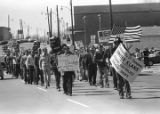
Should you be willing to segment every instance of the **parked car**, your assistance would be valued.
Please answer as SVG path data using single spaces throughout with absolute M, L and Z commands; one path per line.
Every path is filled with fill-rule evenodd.
M 154 53 L 149 55 L 149 65 L 152 66 L 153 64 L 157 64 L 160 63 L 160 51 L 158 51 L 154 52 Z

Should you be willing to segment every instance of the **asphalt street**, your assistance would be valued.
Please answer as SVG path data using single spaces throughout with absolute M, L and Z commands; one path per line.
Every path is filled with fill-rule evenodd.
M 117 91 L 113 89 L 112 78 L 113 77 L 109 77 L 110 83 L 110 88 L 102 88 L 93 86 L 89 86 L 88 82 L 81 81 L 75 80 L 73 90 L 73 96 L 67 96 L 63 93 L 63 89 L 59 92 L 56 90 L 55 85 L 54 77 L 52 75 L 52 82 L 50 88 L 46 89 L 42 86 L 38 85 L 28 85 L 24 83 L 21 79 L 16 79 L 9 75 L 5 75 L 5 80 L 0 80 L 0 114 L 159 114 L 160 112 L 160 83 L 160 65 L 155 65 L 150 68 L 144 69 L 134 82 L 131 85 L 132 91 L 132 95 L 133 99 L 120 99 Z

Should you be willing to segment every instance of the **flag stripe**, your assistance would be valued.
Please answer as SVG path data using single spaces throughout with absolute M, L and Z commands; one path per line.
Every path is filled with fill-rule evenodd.
M 140 29 L 142 27 L 139 25 L 131 27 L 125 27 L 128 29 Z
M 109 43 L 113 43 L 115 39 L 117 36 L 124 39 L 121 39 L 126 42 L 139 42 L 140 40 L 141 35 L 142 37 L 142 30 L 140 25 L 132 27 L 126 27 L 114 26 L 111 33 Z
M 142 32 L 142 30 L 140 29 L 131 29 L 133 30 L 129 29 L 131 30 L 126 29 L 125 32 L 126 33 L 138 32 Z

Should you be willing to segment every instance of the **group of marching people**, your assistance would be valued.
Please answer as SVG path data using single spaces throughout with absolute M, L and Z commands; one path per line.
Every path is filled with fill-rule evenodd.
M 75 75 L 74 71 L 67 71 L 63 72 L 63 73 L 58 70 L 58 60 L 57 56 L 61 54 L 63 54 L 67 55 L 72 54 L 69 50 L 69 48 L 67 45 L 63 45 L 61 50 L 59 53 L 55 53 L 52 49 L 50 52 L 48 52 L 47 47 L 41 48 L 43 49 L 39 48 L 35 51 L 32 49 L 25 50 L 23 53 L 15 52 L 8 51 L 5 57 L 6 71 L 7 74 L 11 74 L 14 77 L 18 78 L 19 76 L 24 80 L 25 84 L 33 84 L 38 85 L 40 81 L 41 86 L 45 86 L 46 89 L 51 86 L 50 85 L 51 79 L 51 75 L 54 74 L 56 83 L 56 87 L 59 92 L 60 90 L 60 85 L 61 75 L 63 75 L 63 86 L 64 94 L 72 96 L 72 88 L 73 78 L 71 77 L 75 76 Z M 35 43 L 37 42 L 36 40 Z
M 101 88 L 108 87 L 109 87 L 109 83 L 108 76 L 110 76 L 110 74 L 113 78 L 113 82 L 115 90 L 117 90 L 119 93 L 121 99 L 125 98 L 124 97 L 124 93 L 126 93 L 126 98 L 130 99 L 131 98 L 132 98 L 131 94 L 131 90 L 129 82 L 125 79 L 117 72 L 116 71 L 112 66 L 110 62 L 110 59 L 113 54 L 119 45 L 119 44 L 123 43 L 120 38 L 118 38 L 114 41 L 113 45 L 111 45 L 107 48 L 105 49 L 103 45 L 99 45 L 98 48 L 92 47 L 85 49 L 87 50 L 82 49 L 81 52 L 81 54 L 79 54 L 79 58 L 80 72 L 81 76 L 80 74 L 79 80 L 84 80 L 88 81 L 91 86 L 100 86 Z M 99 74 L 99 78 L 98 81 L 100 82 L 96 82 L 97 78 L 97 74 Z
M 11 74 L 17 78 L 20 76 L 25 82 L 25 84 L 34 84 L 38 85 L 39 81 L 43 87 L 44 85 L 46 89 L 50 86 L 51 76 L 51 72 L 54 74 L 56 83 L 56 87 L 59 92 L 60 90 L 60 85 L 61 75 L 63 78 L 63 86 L 64 94 L 72 96 L 72 90 L 73 78 L 76 75 L 74 71 L 68 71 L 60 72 L 58 69 L 58 55 L 63 54 L 68 55 L 73 54 L 69 49 L 68 45 L 63 45 L 61 50 L 59 53 L 55 53 L 52 49 L 49 53 L 46 47 L 42 48 L 44 49 L 39 48 L 36 52 L 32 50 L 26 50 L 22 53 L 13 53 L 9 52 L 7 53 L 5 58 L 6 66 L 6 72 Z M 124 97 L 124 93 L 126 93 L 126 98 L 132 98 L 131 94 L 131 90 L 129 82 L 121 76 L 116 71 L 112 66 L 110 62 L 110 59 L 114 52 L 116 50 L 120 43 L 124 44 L 123 43 L 120 39 L 121 38 L 117 38 L 117 39 L 110 47 L 105 49 L 102 44 L 97 48 L 93 47 L 93 46 L 89 48 L 80 50 L 76 53 L 79 57 L 79 65 L 80 71 L 79 80 L 84 80 L 88 81 L 91 86 L 99 86 L 102 88 L 111 86 L 109 84 L 108 76 L 111 75 L 113 76 L 113 81 L 114 87 L 119 93 L 121 99 L 125 98 Z M 97 72 L 99 72 L 99 82 L 95 82 L 97 81 Z
M 44 69 L 48 67 L 47 58 L 47 49 L 45 48 L 42 50 L 43 52 L 42 56 L 40 56 L 41 54 L 41 49 L 38 49 L 37 53 L 32 53 L 34 52 L 30 49 L 25 51 L 21 53 L 17 52 L 14 52 L 8 51 L 5 57 L 6 71 L 7 74 L 11 74 L 14 77 L 18 78 L 20 75 L 21 79 L 24 79 L 25 83 L 28 84 L 38 84 L 38 83 L 41 78 L 41 83 L 43 86 L 44 82 L 44 77 L 46 82 L 47 82 L 46 87 L 46 89 L 49 85 L 50 76 L 45 76 L 47 72 L 49 74 L 46 70 L 47 69 Z

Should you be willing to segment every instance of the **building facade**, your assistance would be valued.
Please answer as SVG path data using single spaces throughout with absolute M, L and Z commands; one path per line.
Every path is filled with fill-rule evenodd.
M 82 40 L 84 44 L 88 45 L 91 41 L 91 37 L 95 36 L 96 43 L 98 40 L 97 31 L 100 30 L 106 30 L 110 29 L 110 20 L 109 5 L 95 5 L 93 6 L 75 6 L 74 9 L 75 30 L 75 40 Z M 155 26 L 160 26 L 160 3 L 148 3 L 146 4 L 134 4 L 116 5 L 112 5 L 113 23 L 114 24 L 118 25 L 131 26 L 141 25 L 142 27 Z
M 11 38 L 11 34 L 9 29 L 7 28 L 9 27 L 0 27 L 0 41 L 4 41 L 12 39 Z

